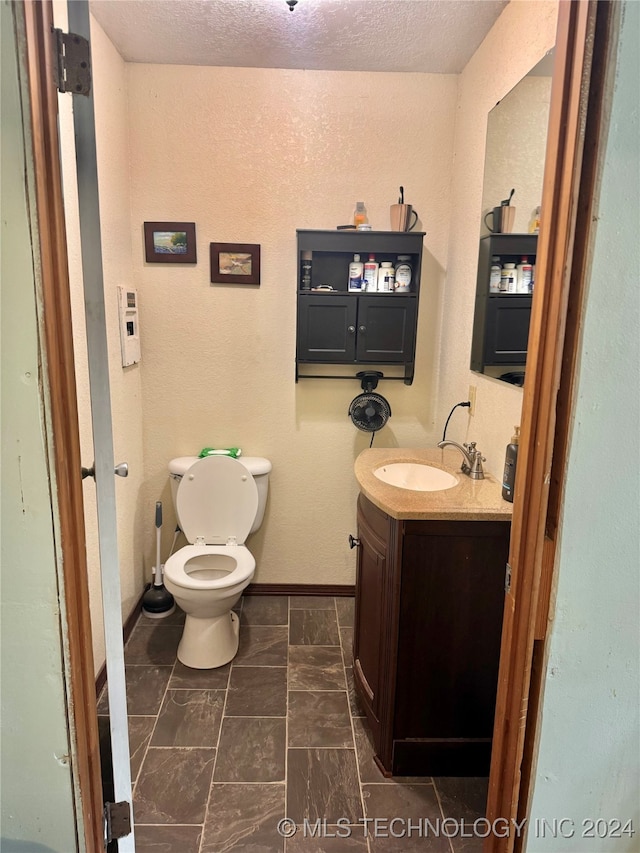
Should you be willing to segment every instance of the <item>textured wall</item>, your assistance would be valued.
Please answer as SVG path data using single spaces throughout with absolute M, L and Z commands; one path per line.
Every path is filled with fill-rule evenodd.
M 551 632 L 531 818 L 526 848 L 531 853 L 582 853 L 586 851 L 628 853 L 638 850 L 640 763 L 639 674 L 640 670 L 638 605 L 640 594 L 638 567 L 640 499 L 637 465 L 624 454 L 607 454 L 606 475 L 594 480 L 593 464 L 615 436 L 616 447 L 636 448 L 640 427 L 640 303 L 635 272 L 640 265 L 638 234 L 640 186 L 640 90 L 638 70 L 638 34 L 640 30 L 640 6 L 634 2 L 621 3 L 623 18 L 614 94 L 606 100 L 612 105 L 594 234 L 593 258 L 584 317 L 557 569 L 558 584 L 555 614 Z M 567 818 L 564 838 L 535 832 L 536 820 Z M 632 820 L 636 835 L 614 832 L 613 819 Z M 584 819 L 599 820 L 599 838 L 584 838 Z M 616 281 L 615 298 L 611 299 L 610 281 Z
M 478 243 L 481 231 L 483 173 L 488 112 L 554 46 L 557 14 L 557 2 L 517 0 L 508 5 L 459 78 L 452 199 L 452 214 L 442 326 L 440 385 L 437 407 L 437 423 L 442 426 L 450 409 L 456 402 L 467 399 L 469 384 L 477 386 L 475 417 L 469 417 L 464 410 L 457 410 L 448 429 L 448 437 L 457 440 L 476 440 L 487 458 L 486 469 L 498 476 L 502 475 L 505 449 L 513 432 L 513 426 L 520 422 L 522 390 L 503 382 L 470 371 L 469 367 L 476 282 Z
M 529 76 L 520 81 L 491 112 L 488 120 L 482 206 L 483 215 L 509 196 L 512 187 L 516 190 L 511 202 L 516 211 L 512 233 L 527 233 L 534 209 L 541 204 L 551 88 L 551 77 Z
M 410 388 L 399 382 L 383 382 L 378 389 L 390 400 L 393 416 L 375 444 L 421 446 L 435 442 L 433 427 L 440 306 L 448 244 L 456 78 L 448 75 L 383 74 L 129 65 L 133 265 L 141 299 L 146 489 L 143 514 L 151 520 L 154 500 L 162 499 L 170 506 L 166 464 L 173 456 L 196 453 L 205 445 L 239 445 L 246 454 L 267 456 L 273 463 L 270 497 L 263 528 L 248 543 L 257 560 L 256 582 L 353 583 L 356 557 L 347 547 L 347 535 L 355 530 L 356 489 L 352 463 L 371 437 L 355 429 L 346 415 L 350 401 L 360 390 L 358 381 L 310 380 L 294 383 L 296 304 L 296 228 L 332 228 L 351 219 L 355 200 L 365 200 L 373 228 L 388 228 L 389 203 L 396 202 L 400 183 L 421 215 L 426 235 L 415 382 Z M 196 221 L 198 238 L 198 264 L 194 267 L 143 263 L 142 223 L 146 220 Z M 209 241 L 260 243 L 262 254 L 261 287 L 209 285 Z M 147 563 L 153 555 L 153 535 L 145 538 Z M 167 548 L 171 530 L 164 529 Z
M 130 473 L 127 479 L 116 477 L 118 532 L 123 619 L 128 617 L 143 589 L 142 528 L 145 520 L 141 514 L 139 498 L 143 480 L 142 430 L 142 397 L 139 365 L 122 369 L 121 363 L 117 297 L 117 285 L 132 286 L 130 223 L 130 202 L 127 97 L 125 64 L 98 24 L 92 19 L 92 54 L 106 317 L 115 462 L 128 461 Z M 83 465 L 91 465 L 93 451 L 80 246 L 72 104 L 71 96 L 59 96 L 63 175 L 68 238 L 80 433 Z M 86 479 L 84 483 L 85 522 L 95 665 L 98 670 L 105 661 L 95 488 L 94 480 Z M 66 29 L 66 4 L 60 2 L 55 5 L 56 25 Z

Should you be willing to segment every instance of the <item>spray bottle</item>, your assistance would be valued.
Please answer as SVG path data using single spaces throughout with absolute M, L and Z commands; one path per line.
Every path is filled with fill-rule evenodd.
M 509 502 L 513 502 L 515 481 L 519 442 L 520 427 L 516 425 L 514 435 L 512 436 L 511 443 L 507 445 L 506 451 L 502 490 L 502 497 Z

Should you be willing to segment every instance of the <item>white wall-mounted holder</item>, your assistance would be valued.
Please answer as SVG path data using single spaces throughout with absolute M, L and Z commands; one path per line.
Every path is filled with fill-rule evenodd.
M 137 291 L 135 289 L 118 286 L 120 331 L 122 362 L 123 368 L 139 362 L 141 358 Z

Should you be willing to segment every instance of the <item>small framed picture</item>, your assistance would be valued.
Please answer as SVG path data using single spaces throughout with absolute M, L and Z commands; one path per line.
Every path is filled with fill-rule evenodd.
M 197 263 L 196 248 L 195 223 L 183 222 L 144 222 L 145 259 L 147 263 Z
M 210 243 L 211 277 L 211 283 L 260 285 L 260 244 Z

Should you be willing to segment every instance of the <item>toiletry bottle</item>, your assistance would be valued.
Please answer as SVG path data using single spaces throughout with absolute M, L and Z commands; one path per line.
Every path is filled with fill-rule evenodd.
M 513 263 L 506 263 L 502 266 L 500 285 L 500 292 L 516 293 L 517 277 L 516 265 Z
M 409 292 L 411 290 L 412 276 L 411 255 L 398 255 L 395 270 L 395 293 Z
M 357 202 L 353 218 L 353 223 L 356 228 L 359 225 L 368 223 L 368 218 L 364 202 Z
M 395 283 L 395 271 L 391 263 L 392 262 L 382 262 L 378 274 L 378 286 L 377 288 L 378 292 L 393 292 Z
M 363 264 L 360 260 L 360 255 L 355 253 L 353 261 L 349 266 L 348 283 L 348 288 L 349 292 L 359 292 L 362 290 L 363 272 Z
M 379 264 L 375 260 L 375 255 L 370 253 L 368 261 L 364 263 L 363 282 L 363 289 L 367 292 L 375 292 L 377 289 L 377 284 Z
M 502 497 L 509 502 L 513 502 L 516 470 L 519 442 L 520 427 L 515 425 L 515 434 L 512 436 L 511 443 L 507 445 L 506 451 L 502 490 Z
M 489 287 L 490 293 L 496 293 L 500 292 L 500 282 L 502 269 L 499 256 L 493 256 L 490 271 L 490 276 Z
M 311 290 L 312 262 L 312 251 L 303 251 L 301 258 L 300 287 L 301 290 Z
M 531 294 L 532 266 L 529 262 L 528 257 L 524 256 L 521 258 L 521 262 L 517 267 L 517 292 L 523 294 Z

